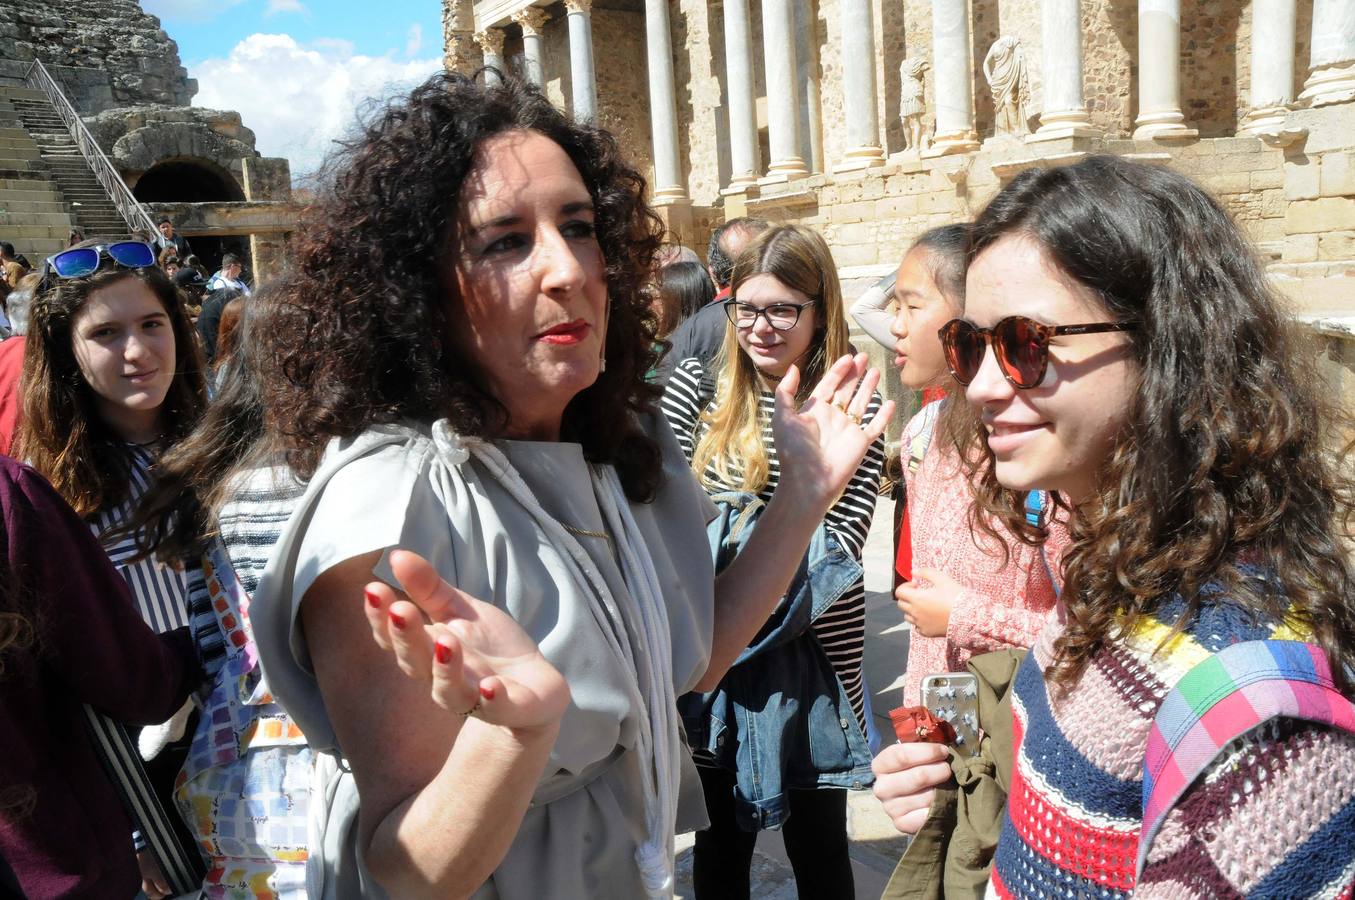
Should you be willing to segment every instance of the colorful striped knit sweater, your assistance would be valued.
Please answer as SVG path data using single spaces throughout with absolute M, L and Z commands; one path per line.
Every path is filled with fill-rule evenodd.
M 1286 626 L 1258 625 L 1237 605 L 1216 597 L 1195 617 L 1183 634 L 1162 645 L 1184 604 L 1168 604 L 1127 638 L 1108 645 L 1097 654 L 1074 689 L 1051 694 L 1044 679 L 1059 626 L 1047 628 L 1018 673 L 1013 698 L 1017 755 L 1004 826 L 993 867 L 989 893 L 1001 897 L 1241 897 L 1330 897 L 1348 899 L 1355 895 L 1355 735 L 1294 719 L 1277 719 L 1228 744 L 1174 806 L 1152 843 L 1141 878 L 1134 877 L 1143 812 L 1143 766 L 1153 721 L 1170 689 L 1197 664 L 1226 647 L 1242 641 L 1304 639 Z

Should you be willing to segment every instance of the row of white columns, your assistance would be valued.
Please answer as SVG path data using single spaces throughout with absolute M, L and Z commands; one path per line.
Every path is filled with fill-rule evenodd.
M 1198 133 L 1187 125 L 1181 106 L 1179 63 L 1180 49 L 1180 0 L 1138 0 L 1139 105 L 1134 138 L 1191 138 Z M 1096 134 L 1087 114 L 1083 90 L 1080 0 L 1041 0 L 1043 109 L 1033 141 Z M 933 0 L 933 71 L 936 111 L 934 154 L 968 151 L 976 147 L 969 49 L 971 42 L 966 0 Z M 1282 125 L 1293 97 L 1296 32 L 1296 0 L 1253 0 L 1250 112 L 1243 123 L 1246 130 L 1262 132 Z M 1314 0 L 1310 74 L 1300 97 L 1315 106 L 1355 100 L 1355 0 Z
M 731 190 L 742 190 L 755 183 L 782 181 L 808 174 L 808 165 L 801 155 L 800 86 L 796 56 L 795 0 L 761 0 L 770 159 L 764 176 L 759 163 L 749 0 L 725 0 L 724 45 L 728 94 Z M 1138 0 L 1139 106 L 1135 138 L 1189 138 L 1197 133 L 1186 124 L 1180 96 L 1180 0 Z M 930 156 L 976 150 L 969 0 L 932 0 L 933 28 L 932 68 L 936 125 Z M 1084 99 L 1081 0 L 1041 0 L 1043 101 L 1039 127 L 1029 141 L 1096 135 Z M 840 0 L 842 42 L 842 85 L 847 147 L 836 171 L 847 171 L 884 164 L 877 109 L 872 0 Z M 1253 0 L 1251 101 L 1244 128 L 1261 132 L 1282 124 L 1293 96 L 1297 0 Z M 645 0 L 647 58 L 655 171 L 655 201 L 661 204 L 688 201 L 680 164 L 672 45 L 667 0 Z M 1355 100 L 1355 0 L 1314 0 L 1310 74 L 1300 98 L 1316 105 Z M 594 119 L 597 110 L 590 0 L 567 0 L 573 110 L 579 120 Z M 511 17 L 522 28 L 526 78 L 542 84 L 541 33 L 546 16 L 539 7 L 526 7 Z M 503 30 L 491 27 L 474 35 L 487 65 L 503 69 Z
M 565 0 L 568 24 L 573 113 L 576 118 L 582 121 L 595 119 L 597 108 L 597 94 L 593 52 L 591 17 L 592 0 Z M 545 11 L 538 6 L 528 6 L 512 14 L 511 20 L 521 28 L 523 37 L 524 76 L 539 87 L 544 85 L 542 34 L 547 18 Z M 480 47 L 484 66 L 503 71 L 505 67 L 503 52 L 505 33 L 501 27 L 488 27 L 474 34 L 474 42 Z M 497 76 L 489 75 L 486 80 L 497 82 Z

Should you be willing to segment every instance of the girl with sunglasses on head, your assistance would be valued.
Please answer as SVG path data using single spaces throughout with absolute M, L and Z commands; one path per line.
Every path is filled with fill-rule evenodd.
M 997 896 L 1038 896 L 1056 892 L 1114 897 L 1347 896 L 1355 886 L 1355 712 L 1350 699 L 1355 647 L 1355 577 L 1348 552 L 1355 483 L 1327 441 L 1338 421 L 1248 243 L 1218 204 L 1180 174 L 1103 156 L 1072 166 L 1024 172 L 993 200 L 975 224 L 964 317 L 943 331 L 949 365 L 979 418 L 978 500 L 1024 540 L 1040 541 L 1024 522 L 1021 500 L 1029 489 L 1054 490 L 1071 509 L 1071 543 L 1064 556 L 1060 623 L 1046 630 L 1016 676 L 1013 705 L 1019 748 L 991 884 Z M 918 826 L 940 777 L 934 752 L 921 747 L 882 776 L 894 786 L 891 814 L 910 831 Z
M 969 412 L 963 403 L 941 398 L 924 406 L 903 429 L 900 444 L 907 510 L 896 556 L 896 570 L 903 581 L 895 590 L 895 598 L 913 630 L 909 643 L 903 704 L 917 706 L 923 676 L 951 671 L 962 671 L 971 655 L 1003 649 L 1029 647 L 1054 608 L 1056 597 L 1049 571 L 1035 546 L 986 534 L 972 534 L 973 486 L 963 469 L 962 456 L 972 456 L 974 449 Z M 910 389 L 923 390 L 950 382 L 938 330 L 963 307 L 965 259 L 969 241 L 968 225 L 950 225 L 923 233 L 901 263 L 893 289 L 897 310 L 891 328 L 901 382 Z M 1062 525 L 1053 521 L 1043 497 L 1032 497 L 1042 527 L 1051 527 L 1056 545 L 1067 539 Z
M 680 704 L 696 754 L 712 827 L 696 834 L 693 883 L 697 898 L 748 898 L 749 869 L 758 829 L 781 826 L 800 896 L 830 898 L 854 895 L 845 824 L 846 790 L 870 783 L 866 722 L 870 710 L 861 679 L 865 613 L 860 558 L 871 520 L 884 456 L 882 440 L 876 440 L 822 523 L 802 562 L 801 572 L 774 615 L 712 693 L 685 696 Z M 831 362 L 849 351 L 848 332 L 836 269 L 826 244 L 816 232 L 795 226 L 780 226 L 760 234 L 735 261 L 719 388 L 697 358 L 679 362 L 667 387 L 662 406 L 692 467 L 723 513 L 712 532 L 718 567 L 742 549 L 743 523 L 753 520 L 778 486 L 780 467 L 772 422 L 774 386 L 794 364 L 802 368 L 806 385 L 815 383 Z M 833 398 L 858 422 L 869 422 L 880 407 L 874 377 L 858 395 Z
M 206 404 L 202 367 L 192 329 L 175 288 L 157 266 L 154 250 L 142 241 L 91 241 L 56 254 L 47 261 L 44 282 L 32 305 L 22 378 L 23 408 L 13 454 L 39 471 L 102 540 L 105 552 L 130 585 L 142 617 L 155 631 L 166 632 L 189 624 L 188 587 L 185 571 L 137 554 L 135 536 L 120 531 L 150 483 L 157 457 L 192 430 Z M 187 752 L 184 735 L 191 706 L 186 705 L 171 721 L 142 733 L 140 743 L 148 775 L 165 810 L 173 809 L 172 784 Z M 168 890 L 148 879 L 148 892 L 155 896 Z M 192 844 L 187 830 L 180 830 L 181 841 Z

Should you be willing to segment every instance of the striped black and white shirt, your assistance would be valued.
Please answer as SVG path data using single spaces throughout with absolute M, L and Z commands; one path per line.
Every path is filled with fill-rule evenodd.
M 865 721 L 862 674 L 865 625 L 865 592 L 863 579 L 859 579 L 813 623 L 813 629 L 844 688 L 864 731 Z M 879 482 L 885 458 L 884 439 L 876 439 L 843 494 L 826 515 L 825 524 L 847 551 L 860 561 L 874 512 Z M 701 413 L 715 402 L 700 386 L 705 373 L 701 360 L 692 357 L 678 363 L 666 387 L 661 406 L 689 462 L 698 443 L 710 426 L 701 420 Z M 779 481 L 780 469 L 771 425 L 775 398 L 770 390 L 761 395 L 762 435 L 768 457 L 768 482 L 758 495 L 769 501 Z M 739 488 L 722 483 L 714 466 L 708 465 L 701 481 L 710 493 Z M 864 419 L 869 422 L 878 411 L 882 401 L 878 394 L 872 397 Z
M 152 556 L 136 561 L 131 560 L 138 553 L 134 535 L 104 538 L 106 531 L 124 525 L 151 484 L 151 471 L 157 455 L 146 446 L 129 446 L 129 484 L 125 499 L 116 506 L 101 511 L 89 520 L 93 532 L 100 539 L 111 562 L 127 582 L 143 619 L 156 633 L 164 633 L 189 624 L 188 580 L 185 571 L 162 564 Z

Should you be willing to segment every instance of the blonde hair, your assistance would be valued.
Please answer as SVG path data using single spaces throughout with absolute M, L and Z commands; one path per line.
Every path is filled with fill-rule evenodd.
M 797 361 L 801 374 L 799 399 L 804 400 L 832 362 L 850 352 L 849 334 L 837 271 L 827 244 L 817 232 L 792 224 L 766 230 L 751 241 L 734 263 L 731 281 L 731 297 L 736 299 L 741 285 L 755 276 L 767 274 L 817 302 L 811 308 L 818 324 L 804 362 Z M 723 346 L 715 364 L 723 368 L 714 406 L 701 414 L 708 427 L 694 451 L 691 466 L 703 483 L 757 493 L 767 485 L 770 468 L 762 433 L 764 423 L 759 399 L 765 390 L 764 378 L 738 344 L 736 327 L 727 323 Z M 707 467 L 713 467 L 714 480 L 706 478 Z

